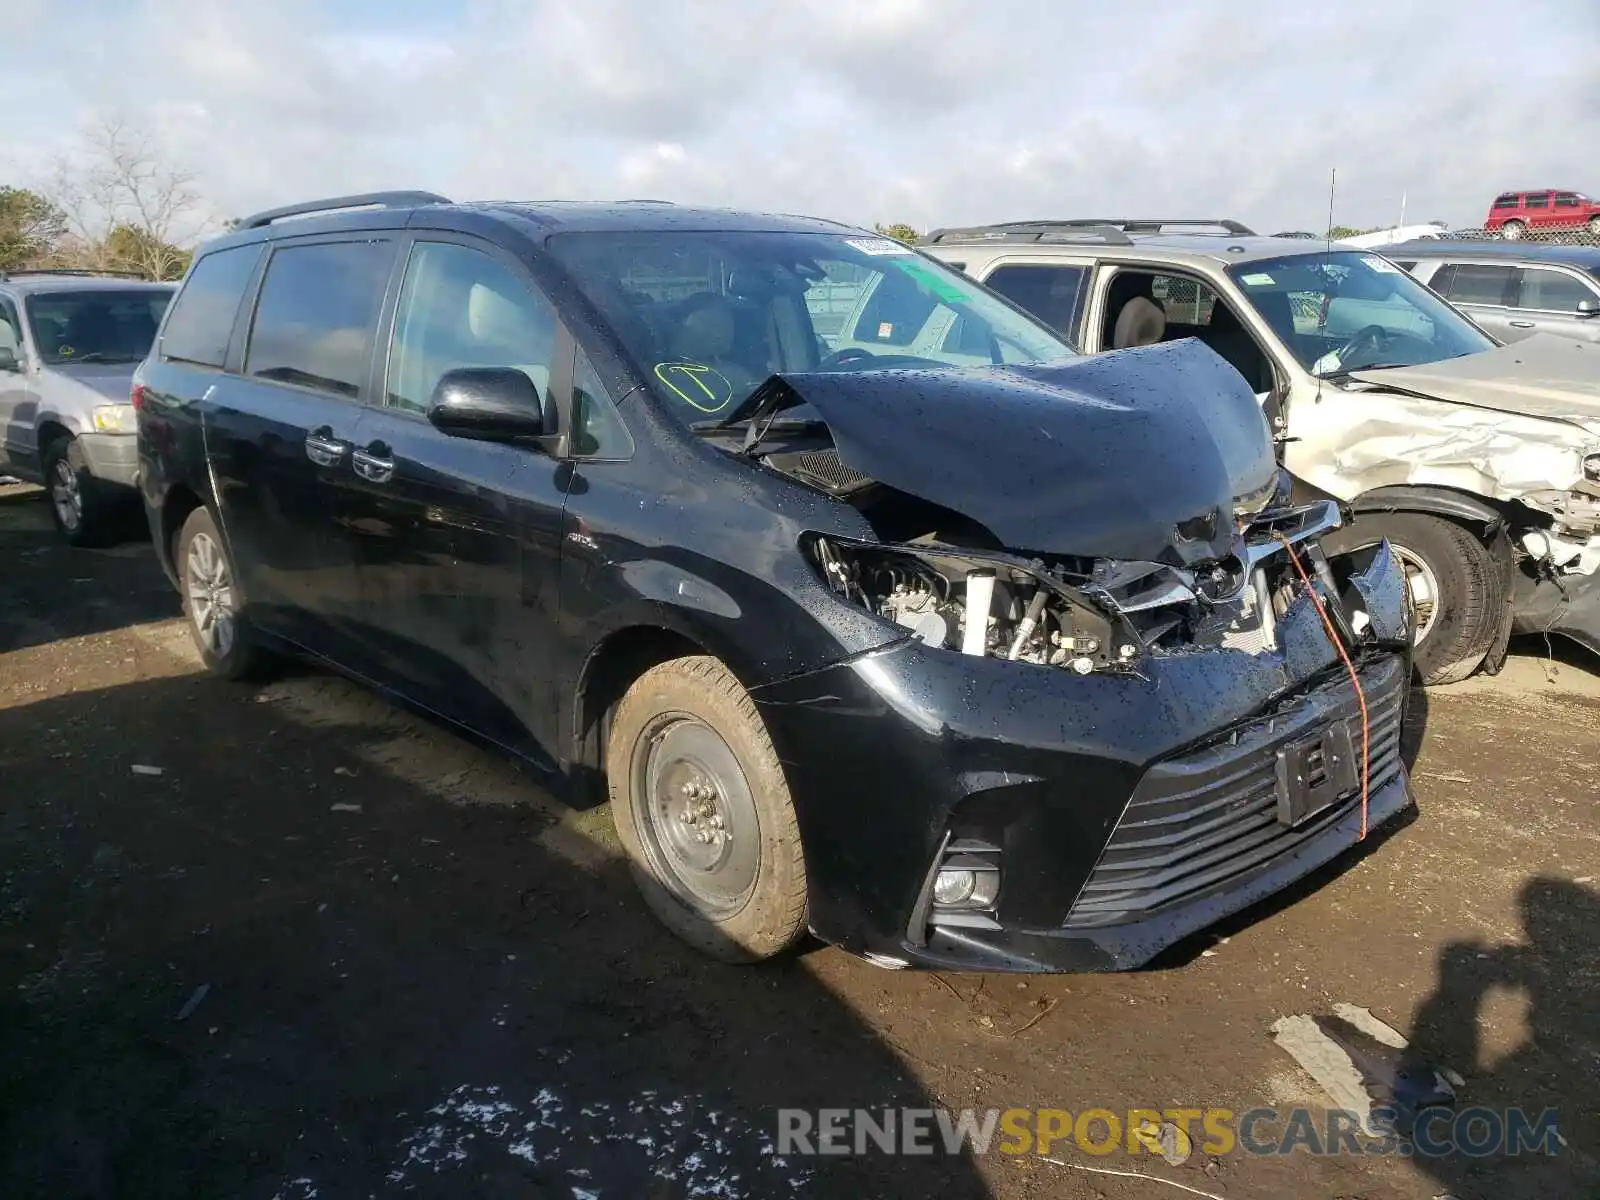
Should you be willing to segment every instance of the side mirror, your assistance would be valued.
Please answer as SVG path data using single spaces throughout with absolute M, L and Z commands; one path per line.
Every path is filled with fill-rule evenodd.
M 13 372 L 20 372 L 22 368 L 18 355 L 15 349 L 8 347 L 0 347 L 0 371 Z
M 1586 299 L 1579 302 L 1576 307 L 1576 313 L 1581 318 L 1592 318 L 1600 314 L 1600 303 L 1593 299 Z
M 443 373 L 434 390 L 426 416 L 432 426 L 449 435 L 468 439 L 502 441 L 537 440 L 547 449 L 553 449 L 554 431 L 548 427 L 537 388 L 527 375 L 515 368 L 460 368 Z

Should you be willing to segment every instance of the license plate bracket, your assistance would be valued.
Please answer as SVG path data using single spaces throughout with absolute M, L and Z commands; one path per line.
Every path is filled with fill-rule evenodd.
M 1280 824 L 1292 828 L 1299 826 L 1355 791 L 1359 784 L 1358 765 L 1347 721 L 1335 721 L 1317 734 L 1282 748 L 1277 753 L 1277 819 Z

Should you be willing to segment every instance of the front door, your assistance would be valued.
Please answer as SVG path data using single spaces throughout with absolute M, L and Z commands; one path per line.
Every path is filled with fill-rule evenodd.
M 1532 326 L 1518 315 L 1513 307 L 1517 282 L 1517 268 L 1511 265 L 1486 263 L 1456 263 L 1441 266 L 1428 281 L 1431 287 L 1467 314 L 1476 323 L 1499 341 L 1509 343 L 1531 335 Z
M 207 394 L 205 435 L 225 530 L 253 622 L 319 653 L 348 662 L 349 628 L 358 600 L 352 545 L 340 520 L 353 484 L 352 455 L 378 318 L 395 257 L 393 239 L 292 242 L 275 247 L 257 297 L 241 374 L 220 375 Z
M 0 466 L 36 475 L 39 469 L 34 433 L 35 399 L 30 399 L 25 343 L 18 309 L 10 297 L 0 297 Z
M 538 761 L 553 765 L 553 673 L 551 669 L 564 508 L 570 468 L 534 447 L 446 436 L 427 422 L 425 413 L 436 383 L 447 370 L 465 367 L 515 367 L 528 375 L 553 414 L 553 388 L 570 387 L 572 348 L 550 304 L 515 260 L 483 242 L 441 236 L 414 242 L 394 309 L 380 400 L 362 418 L 352 453 L 359 497 L 348 513 L 348 527 L 361 570 L 361 635 L 372 651 L 379 682 Z
M 1600 304 L 1600 288 L 1564 271 L 1548 268 L 1525 267 L 1520 270 L 1515 311 L 1510 323 L 1523 337 L 1544 332 L 1572 339 L 1600 342 L 1600 317 L 1579 312 L 1580 303 Z

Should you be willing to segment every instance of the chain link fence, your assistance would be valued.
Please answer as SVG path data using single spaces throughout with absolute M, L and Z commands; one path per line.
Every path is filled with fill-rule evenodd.
M 1592 222 L 1584 225 L 1545 227 L 1531 226 L 1519 226 L 1509 235 L 1499 229 L 1491 230 L 1480 228 L 1463 229 L 1446 233 L 1441 231 L 1441 237 L 1453 240 L 1517 241 L 1536 244 L 1575 246 L 1600 246 L 1600 223 Z

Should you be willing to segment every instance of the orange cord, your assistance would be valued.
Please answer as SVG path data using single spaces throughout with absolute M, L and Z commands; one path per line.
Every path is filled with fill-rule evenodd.
M 1366 699 L 1355 667 L 1324 606 L 1323 601 L 1313 585 L 1311 579 L 1287 538 L 1279 532 L 1278 538 L 1283 544 L 1307 590 L 1323 622 L 1326 633 L 1347 669 L 1358 700 L 1362 723 L 1361 831 L 1359 840 L 1364 840 L 1368 833 L 1370 767 L 1370 722 Z

